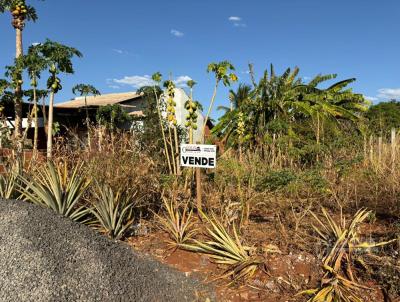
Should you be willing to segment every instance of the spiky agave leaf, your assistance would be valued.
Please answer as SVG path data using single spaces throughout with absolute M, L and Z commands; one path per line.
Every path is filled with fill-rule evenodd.
M 182 211 L 179 206 L 174 204 L 174 203 L 171 199 L 170 203 L 167 198 L 164 197 L 162 198 L 164 206 L 167 211 L 166 215 L 162 216 L 155 214 L 161 224 L 161 228 L 168 233 L 171 239 L 168 244 L 178 247 L 187 243 L 192 240 L 197 230 L 194 228 L 193 213 L 193 209 L 188 210 L 188 206 L 186 203 Z
M 84 206 L 78 207 L 78 203 L 90 184 L 90 179 L 86 178 L 79 172 L 83 164 L 77 165 L 71 172 L 66 163 L 57 167 L 53 162 L 49 161 L 46 166 L 38 170 L 33 177 L 28 177 L 18 176 L 22 184 L 18 187 L 25 199 L 35 204 L 47 207 L 59 214 L 70 218 L 76 221 L 79 220 L 89 212 Z
M 17 199 L 20 197 L 20 193 L 18 191 L 18 187 L 20 183 L 19 176 L 22 175 L 22 170 L 18 168 L 17 164 L 4 174 L 0 174 L 0 199 Z
M 127 230 L 132 224 L 134 220 L 133 215 L 133 204 L 130 196 L 123 194 L 119 191 L 115 194 L 109 185 L 103 184 L 101 185 L 97 183 L 97 188 L 95 192 L 95 196 L 97 200 L 94 205 L 89 211 L 97 218 L 92 224 L 96 229 L 100 230 L 112 238 L 118 240 L 122 238 Z
M 364 209 L 358 210 L 351 220 L 350 224 L 347 224 L 345 219 L 341 214 L 339 223 L 335 221 L 323 207 L 322 210 L 324 221 L 320 220 L 317 215 L 311 212 L 318 226 L 313 225 L 314 230 L 316 231 L 318 240 L 322 241 L 327 248 L 323 261 L 323 268 L 326 273 L 322 279 L 320 288 L 304 291 L 298 294 L 310 294 L 314 296 L 307 301 L 314 302 L 332 301 L 359 302 L 363 300 L 357 296 L 358 289 L 369 289 L 354 281 L 352 269 L 352 260 L 354 251 L 388 244 L 394 241 L 394 240 L 372 244 L 360 241 L 359 230 L 359 226 L 367 217 L 371 215 L 371 211 Z M 340 275 L 342 270 L 346 277 Z M 357 261 L 362 262 L 362 259 L 357 258 Z
M 235 225 L 233 228 L 233 238 L 228 232 L 221 222 L 212 213 L 212 217 L 207 216 L 205 213 L 201 212 L 202 217 L 212 226 L 207 228 L 207 234 L 210 240 L 203 242 L 198 240 L 194 240 L 194 244 L 189 245 L 185 245 L 185 247 L 193 251 L 200 252 L 208 255 L 215 263 L 229 266 L 228 268 L 220 278 L 231 277 L 234 283 L 239 280 L 245 280 L 252 277 L 256 271 L 258 267 L 262 262 L 249 254 L 250 247 L 244 246 L 242 244 L 237 233 Z

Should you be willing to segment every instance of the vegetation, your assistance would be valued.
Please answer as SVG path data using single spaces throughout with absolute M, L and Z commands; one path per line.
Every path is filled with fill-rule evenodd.
M 253 276 L 261 262 L 250 255 L 250 248 L 246 246 L 242 245 L 235 227 L 233 225 L 233 238 L 228 232 L 222 224 L 214 215 L 211 218 L 202 213 L 203 218 L 212 226 L 207 229 L 207 234 L 210 240 L 205 242 L 195 240 L 195 245 L 188 245 L 187 248 L 203 253 L 208 254 L 216 263 L 226 265 L 229 267 L 220 278 L 231 277 L 234 282 L 245 280 Z
M 67 163 L 56 165 L 52 162 L 48 162 L 46 167 L 42 167 L 37 170 L 33 176 L 28 178 L 20 176 L 21 183 L 20 190 L 25 199 L 31 202 L 51 209 L 57 213 L 77 221 L 87 214 L 87 210 L 83 207 L 79 205 L 80 200 L 90 184 L 90 180 L 83 176 L 81 171 L 82 165 L 78 165 L 70 171 Z
M 96 201 L 91 212 L 97 219 L 93 222 L 95 226 L 107 235 L 114 239 L 121 239 L 133 222 L 133 217 L 132 213 L 133 209 L 133 204 L 129 196 L 120 192 L 114 193 L 111 187 L 107 185 L 98 185 L 95 194 Z
M 164 79 L 159 71 L 152 75 L 153 83 L 138 90 L 146 104 L 142 115 L 133 116 L 118 104 L 97 107 L 95 120 L 90 120 L 87 96 L 101 94 L 93 85 L 77 84 L 71 91 L 85 98 L 87 144 L 71 129 L 65 130 L 61 139 L 54 139 L 54 130 L 62 125 L 54 117 L 54 97 L 62 88 L 60 74 L 74 74 L 73 59 L 83 55 L 75 48 L 49 40 L 29 47 L 25 56 L 22 47 L 22 31 L 26 21 L 38 19 L 34 8 L 19 0 L 0 0 L 0 12 L 11 12 L 17 39 L 17 55 L 12 65 L 5 67 L 5 79 L 0 81 L 0 147 L 11 146 L 0 154 L 0 198 L 21 199 L 51 209 L 56 213 L 87 224 L 112 239 L 126 241 L 145 250 L 143 242 L 150 242 L 148 251 L 156 256 L 173 248 L 172 254 L 199 260 L 195 271 L 204 264 L 222 284 L 228 284 L 233 291 L 244 284 L 248 290 L 256 290 L 259 299 L 296 300 L 309 296 L 309 301 L 364 301 L 367 288 L 375 300 L 379 288 L 390 302 L 400 296 L 399 276 L 400 200 L 400 152 L 398 144 L 398 126 L 400 122 L 400 107 L 398 101 L 383 102 L 371 106 L 364 96 L 351 90 L 354 78 L 337 80 L 337 74 L 317 75 L 308 82 L 302 78 L 298 67 L 288 68 L 280 75 L 271 64 L 258 79 L 253 66 L 249 65 L 249 79 L 238 79 L 233 65 L 227 61 L 210 63 L 205 71 L 212 74 L 214 83 L 210 105 L 205 114 L 204 124 L 199 125 L 203 105 L 194 98 L 195 80 L 187 81 L 189 96 L 182 108 L 178 108 L 176 82 Z M 213 143 L 219 146 L 217 169 L 203 173 L 180 167 L 180 143 L 199 143 L 193 139 L 196 130 L 202 131 L 202 143 Z M 22 152 L 24 137 L 21 128 L 23 97 L 29 102 L 28 124 L 35 123 L 32 159 L 24 159 Z M 208 138 L 204 135 L 221 84 L 230 89 L 224 105 L 217 108 L 223 112 Z M 38 153 L 38 116 L 39 106 L 47 129 L 47 162 Z M 8 117 L 15 117 L 16 125 L 12 138 L 8 124 Z M 177 112 L 184 111 L 186 120 L 180 125 Z M 46 87 L 40 87 L 40 77 L 48 76 Z M 29 77 L 31 84 L 25 90 L 23 79 Z M 167 262 L 170 254 L 160 256 Z M 48 113 L 45 105 L 49 95 Z
M 91 148 L 91 144 L 89 128 L 90 124 L 90 120 L 89 115 L 87 101 L 87 96 L 90 95 L 97 96 L 101 94 L 99 90 L 96 89 L 93 85 L 85 84 L 79 84 L 75 86 L 72 89 L 73 94 L 75 94 L 79 93 L 80 96 L 84 96 L 85 105 L 86 119 L 86 123 L 88 135 L 88 146 L 90 150 Z
M 175 200 L 168 201 L 167 197 L 163 197 L 163 203 L 166 210 L 165 216 L 160 216 L 156 214 L 157 218 L 161 224 L 161 228 L 169 234 L 171 241 L 168 242 L 173 246 L 181 247 L 193 240 L 193 238 L 196 233 L 194 226 L 193 209 L 189 210 L 187 202 L 183 207 L 183 209 L 177 205 Z

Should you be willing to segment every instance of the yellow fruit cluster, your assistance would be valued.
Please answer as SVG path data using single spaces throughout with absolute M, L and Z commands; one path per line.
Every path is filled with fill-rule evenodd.
M 238 117 L 238 122 L 237 131 L 240 136 L 243 136 L 245 132 L 245 125 L 244 114 L 241 112 L 239 112 Z
M 17 2 L 16 2 L 12 10 L 12 13 L 13 17 L 18 18 L 23 17 L 21 18 L 25 18 L 26 15 L 28 11 L 27 12 L 27 8 L 24 2 L 23 1 L 19 1 Z
M 192 101 L 193 100 L 186 101 L 185 108 L 188 112 L 188 113 L 186 116 L 186 120 L 185 127 L 195 129 L 193 130 L 197 130 L 197 117 L 198 119 L 197 108 L 198 108 L 197 103 Z
M 168 97 L 167 102 L 167 118 L 169 122 L 176 126 L 177 124 L 176 116 L 175 114 L 176 110 L 175 108 L 177 104 L 176 103 L 174 100 L 174 91 L 175 85 L 171 82 L 170 82 L 167 89 L 167 93 Z

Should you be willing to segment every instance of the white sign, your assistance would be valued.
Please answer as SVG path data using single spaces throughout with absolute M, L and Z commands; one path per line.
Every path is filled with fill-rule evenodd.
M 187 144 L 181 144 L 180 160 L 181 166 L 188 167 L 212 168 L 216 168 L 216 153 L 217 147 L 214 145 L 209 145 Z

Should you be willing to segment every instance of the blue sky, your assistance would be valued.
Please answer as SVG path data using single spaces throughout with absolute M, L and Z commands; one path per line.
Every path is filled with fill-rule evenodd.
M 28 23 L 24 31 L 24 46 L 43 41 L 47 38 L 78 48 L 85 56 L 74 61 L 76 74 L 62 77 L 64 89 L 56 96 L 57 103 L 72 98 L 71 86 L 78 83 L 89 83 L 94 85 L 103 93 L 131 91 L 148 82 L 147 76 L 159 70 L 167 78 L 170 72 L 180 84 L 190 77 L 198 82 L 194 97 L 207 106 L 212 95 L 213 81 L 212 75 L 206 73 L 207 63 L 227 59 L 235 65 L 241 81 L 248 82 L 247 63 L 254 63 L 257 77 L 272 62 L 280 73 L 287 67 L 299 66 L 301 76 L 307 79 L 319 73 L 338 73 L 338 79 L 357 77 L 357 82 L 352 86 L 354 90 L 368 96 L 375 102 L 394 97 L 400 98 L 400 0 L 338 0 L 334 1 L 312 0 L 197 0 L 143 1 L 121 0 L 116 1 L 100 0 L 49 0 L 42 2 L 35 0 L 26 0 L 37 8 L 39 19 L 36 23 Z M 0 15 L 0 34 L 2 41 L 0 48 L 0 74 L 4 66 L 11 63 L 15 47 L 14 32 L 10 24 L 10 14 Z M 228 104 L 227 89 L 220 89 L 216 105 Z

